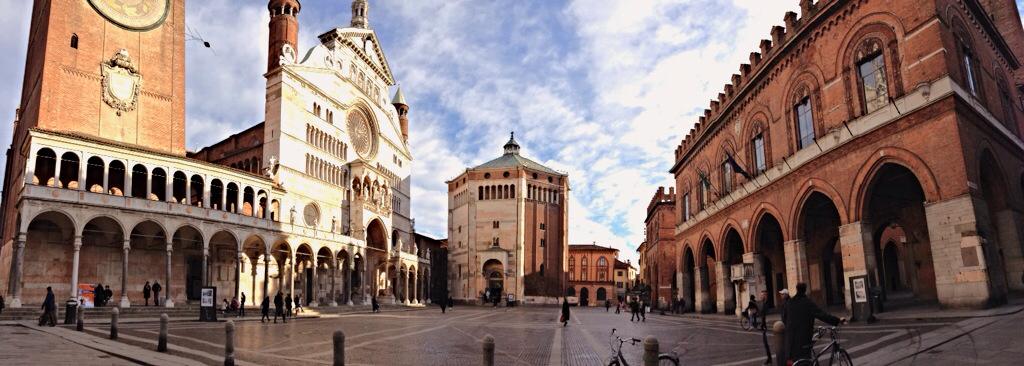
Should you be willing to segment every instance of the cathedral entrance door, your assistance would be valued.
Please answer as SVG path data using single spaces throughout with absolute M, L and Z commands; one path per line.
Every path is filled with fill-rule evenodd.
M 313 299 L 313 277 L 314 273 L 312 268 L 305 268 L 305 286 L 304 292 L 305 304 L 311 303 Z
M 186 296 L 188 301 L 198 301 L 200 298 L 200 294 L 202 286 L 202 258 L 197 256 L 189 256 L 186 260 L 186 267 L 187 269 L 185 282 L 186 284 Z

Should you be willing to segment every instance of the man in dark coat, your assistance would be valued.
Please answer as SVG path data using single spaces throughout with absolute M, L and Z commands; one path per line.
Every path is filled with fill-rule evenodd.
M 152 287 L 154 299 L 154 305 L 159 306 L 160 302 L 160 292 L 162 291 L 162 287 L 159 283 L 155 281 Z
M 797 360 L 811 357 L 812 353 L 814 326 L 815 318 L 833 326 L 846 322 L 846 318 L 838 318 L 822 310 L 806 295 L 807 286 L 804 282 L 796 285 L 797 293 L 785 304 L 785 341 L 786 357 L 790 360 Z
M 283 312 L 283 300 L 281 292 L 278 292 L 274 299 L 275 313 L 274 319 L 274 323 L 277 323 L 278 316 L 281 316 L 284 322 L 287 323 L 287 318 Z
M 47 293 L 44 301 L 42 305 L 43 314 L 40 319 L 39 324 L 40 326 L 44 325 L 48 325 L 52 327 L 56 325 L 56 315 L 57 309 L 55 300 L 55 296 L 53 292 L 51 287 L 47 287 Z
M 570 317 L 570 306 L 567 300 L 567 298 L 564 298 L 561 310 L 561 316 L 560 320 L 563 324 L 563 327 L 567 326 L 568 321 L 569 323 Z
M 246 296 L 244 292 L 242 292 L 241 295 L 241 300 L 239 306 L 238 313 L 238 317 L 244 317 L 245 315 Z
M 113 292 L 109 287 L 109 285 L 106 285 L 104 289 L 104 305 L 106 305 L 113 296 Z
M 270 308 L 270 299 L 268 295 L 265 296 L 261 303 L 261 323 L 270 320 L 269 314 Z
M 645 317 L 646 312 L 646 308 L 647 306 L 646 301 L 641 301 L 640 304 L 640 313 L 641 321 L 644 322 L 646 321 L 646 315 Z
M 284 301 L 285 305 L 285 309 L 286 311 L 284 317 L 286 318 L 292 316 L 293 303 L 293 299 L 291 295 L 292 294 L 286 294 L 285 297 Z
M 143 293 L 144 299 L 145 301 L 144 306 L 149 306 L 148 302 L 151 295 L 151 286 L 148 280 L 146 282 L 143 288 Z
M 375 313 L 379 312 L 379 304 L 378 304 L 376 296 L 372 296 L 371 299 L 371 310 L 374 314 Z
M 640 306 L 639 302 L 635 299 L 629 302 L 629 303 L 631 315 L 631 322 L 634 321 L 638 321 L 640 320 L 639 311 L 639 306 Z

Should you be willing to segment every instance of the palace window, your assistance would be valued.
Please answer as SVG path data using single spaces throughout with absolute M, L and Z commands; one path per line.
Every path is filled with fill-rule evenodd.
M 570 257 L 568 263 L 568 268 L 569 280 L 574 282 L 575 278 L 575 262 L 574 257 Z
M 683 195 L 683 206 L 684 218 L 683 220 L 684 222 L 689 220 L 691 215 L 690 198 L 690 193 L 688 192 Z
M 597 263 L 597 281 L 606 281 L 608 270 L 608 263 L 605 257 L 600 257 Z
M 733 185 L 733 178 L 734 174 L 732 166 L 728 161 L 722 162 L 722 184 L 721 191 L 723 195 L 727 194 L 732 191 Z
M 540 238 L 540 247 L 545 247 L 546 245 L 546 239 L 542 238 L 541 240 Z
M 976 79 L 976 74 L 975 63 L 970 49 L 965 47 L 962 48 L 963 55 L 963 65 L 966 85 L 971 94 L 978 97 L 978 87 Z
M 540 223 L 539 226 L 540 230 L 546 230 L 546 226 L 545 223 Z
M 752 144 L 754 155 L 754 176 L 764 172 L 767 168 L 766 163 L 766 157 L 764 137 L 763 134 L 758 134 L 753 138 Z
M 581 260 L 581 281 L 587 281 L 588 279 L 588 261 L 587 257 L 582 257 Z
M 698 210 L 704 210 L 709 200 L 709 183 L 706 179 L 702 179 L 698 187 Z
M 879 52 L 871 56 L 867 57 L 857 65 L 858 72 L 861 86 L 863 90 L 863 100 L 867 113 L 871 113 L 885 106 L 889 103 L 889 94 L 883 53 Z
M 804 97 L 795 107 L 795 112 L 797 120 L 797 145 L 798 149 L 802 149 L 814 143 L 815 137 L 813 122 L 813 116 L 810 99 L 809 97 Z

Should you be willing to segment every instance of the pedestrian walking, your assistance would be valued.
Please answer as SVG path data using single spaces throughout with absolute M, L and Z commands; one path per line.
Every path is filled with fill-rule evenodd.
M 442 301 L 438 303 L 442 311 L 442 314 L 446 313 L 446 309 L 447 305 L 446 301 Z
M 786 313 L 785 342 L 786 356 L 788 360 L 796 360 L 810 357 L 812 353 L 814 326 L 815 318 L 833 326 L 846 322 L 846 318 L 838 318 L 822 310 L 806 295 L 807 285 L 799 282 L 796 287 L 797 291 L 796 295 L 789 300 L 786 305 Z
M 372 296 L 371 299 L 371 309 L 372 313 L 376 313 L 380 312 L 380 308 L 376 296 Z
M 274 302 L 275 310 L 274 323 L 277 323 L 278 316 L 281 316 L 284 322 L 287 323 L 287 318 L 283 311 L 283 300 L 281 292 L 279 292 L 275 295 Z
M 0 297 L 0 314 L 1 316 L 5 307 L 5 300 L 3 296 L 1 294 Z
M 292 314 L 293 304 L 293 299 L 291 294 L 286 294 L 284 300 L 285 305 L 285 309 L 286 311 L 284 316 L 285 318 L 293 316 Z
M 754 295 L 750 295 L 747 307 L 743 312 L 745 317 L 748 317 L 748 319 L 751 323 L 752 326 L 756 328 L 758 326 L 759 314 L 760 310 Z
M 454 309 L 454 301 L 452 297 L 450 296 L 449 295 L 447 302 L 448 300 L 448 306 L 450 309 Z
M 270 299 L 268 295 L 265 296 L 261 303 L 261 323 L 270 320 L 269 314 L 270 308 Z
M 640 307 L 640 313 L 641 321 L 644 322 L 646 321 L 646 315 L 645 317 L 647 305 L 645 300 L 641 300 Z
M 94 300 L 94 305 L 101 308 L 104 304 L 104 298 L 103 300 L 104 291 L 103 284 L 99 283 L 93 288 Z
M 295 312 L 294 315 L 296 316 L 301 312 L 303 311 L 302 306 L 301 297 L 297 294 L 295 295 L 294 296 L 294 302 L 293 300 Z
M 41 308 L 43 311 L 39 321 L 39 326 L 47 325 L 52 327 L 56 325 L 56 314 L 57 310 L 56 306 L 55 297 L 51 287 L 47 287 L 47 293 Z
M 635 299 L 634 299 L 629 302 L 629 303 L 631 315 L 631 322 L 640 320 L 639 312 L 640 312 L 639 308 L 640 306 L 639 302 Z
M 151 286 L 149 282 L 150 281 L 146 281 L 142 291 L 143 293 L 144 298 L 145 302 L 144 301 L 144 306 L 149 306 L 149 301 L 151 293 Z
M 610 300 L 606 299 L 604 304 L 606 309 L 606 312 L 608 312 L 610 311 L 610 307 L 611 305 Z
M 622 301 L 620 298 L 616 305 L 616 310 L 615 314 L 620 314 L 622 305 Z
M 159 306 L 160 306 L 160 293 L 162 290 L 162 286 L 156 281 L 154 281 L 152 288 L 154 296 L 154 305 Z
M 569 304 L 567 300 L 567 298 L 563 298 L 563 305 L 562 303 L 560 322 L 562 322 L 564 328 L 565 327 L 566 327 L 570 319 L 570 309 Z
M 238 317 L 244 317 L 245 315 L 245 308 L 246 296 L 244 292 L 242 292 L 241 295 L 241 299 L 238 310 Z

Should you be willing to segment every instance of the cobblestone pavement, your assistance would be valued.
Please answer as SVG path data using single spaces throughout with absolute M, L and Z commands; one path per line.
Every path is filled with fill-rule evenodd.
M 133 365 L 134 363 L 64 340 L 59 337 L 18 326 L 0 326 L 0 365 L 76 365 L 89 366 L 122 365 Z
M 1024 311 L 998 320 L 982 328 L 960 336 L 939 346 L 918 354 L 914 357 L 895 363 L 902 366 L 915 365 L 1020 365 L 1024 357 L 1024 340 L 1021 336 L 1021 325 L 1024 325 Z
M 327 364 L 332 358 L 331 337 L 333 331 L 340 329 L 346 333 L 346 355 L 350 365 L 476 365 L 481 361 L 481 339 L 488 333 L 496 338 L 497 365 L 599 365 L 605 363 L 611 353 L 609 335 L 614 327 L 620 335 L 641 338 L 652 335 L 658 338 L 662 351 L 676 351 L 685 365 L 733 364 L 759 365 L 765 359 L 760 333 L 743 331 L 734 319 L 722 316 L 693 317 L 648 315 L 646 322 L 630 322 L 628 314 L 606 313 L 604 309 L 573 309 L 572 320 L 565 329 L 557 323 L 558 308 L 510 308 L 458 307 L 443 316 L 437 308 L 408 312 L 373 314 L 352 314 L 329 318 L 293 320 L 286 324 L 266 324 L 248 321 L 236 324 L 236 357 L 241 361 L 257 364 Z M 884 345 L 950 324 L 953 320 L 929 320 L 925 321 L 891 321 L 874 325 L 855 324 L 842 327 L 842 344 L 855 357 L 869 353 Z M 223 363 L 224 324 L 187 322 L 170 324 L 171 353 L 211 364 Z M 120 341 L 150 349 L 155 347 L 158 324 L 123 324 Z M 626 344 L 622 350 L 629 361 L 639 365 L 642 348 Z M 107 330 L 98 326 L 90 329 L 93 334 L 103 337 Z

